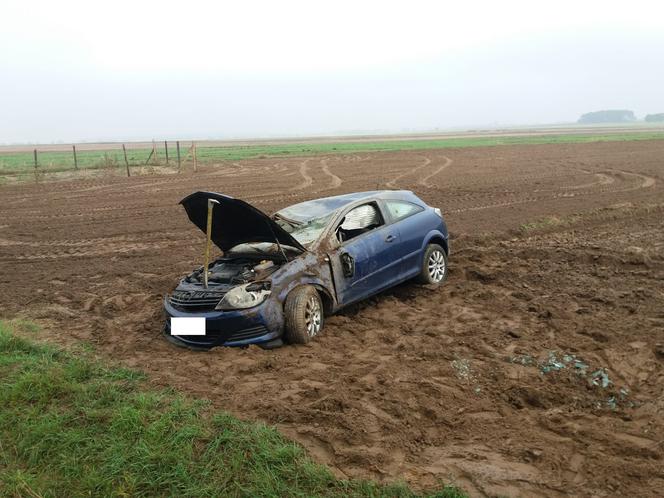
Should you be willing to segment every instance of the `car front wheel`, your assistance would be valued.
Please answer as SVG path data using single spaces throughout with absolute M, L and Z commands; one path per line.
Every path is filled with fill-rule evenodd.
M 418 282 L 425 284 L 439 285 L 443 283 L 447 277 L 448 271 L 448 260 L 446 252 L 440 245 L 434 244 L 429 244 L 425 249 L 421 272 L 418 278 Z
M 285 338 L 288 343 L 304 344 L 308 342 L 316 336 L 322 329 L 324 321 L 323 305 L 319 294 L 315 288 L 311 286 L 301 286 L 291 291 L 286 300 L 284 309 L 285 315 Z

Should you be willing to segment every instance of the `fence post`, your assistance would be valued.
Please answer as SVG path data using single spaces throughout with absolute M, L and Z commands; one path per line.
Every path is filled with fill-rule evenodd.
M 76 149 L 75 145 L 72 145 L 73 151 L 74 165 L 76 170 L 78 170 L 77 156 Z
M 148 165 L 148 164 L 150 160 L 153 156 L 154 152 L 154 148 L 153 148 L 150 153 L 148 157 L 145 162 L 144 166 Z
M 38 182 L 38 153 L 36 147 L 33 152 L 34 158 L 34 168 L 35 180 L 37 184 Z
M 182 171 L 181 170 L 181 160 L 180 149 L 180 145 L 179 141 L 176 141 L 177 159 L 178 168 L 178 172 Z
M 194 172 L 197 172 L 197 162 L 196 147 L 196 143 L 194 142 L 192 142 L 192 148 L 193 162 L 193 166 Z
M 126 144 L 122 144 L 124 159 L 126 166 L 127 177 L 130 177 L 130 172 L 125 145 Z
M 168 146 L 168 144 L 166 140 L 164 142 L 165 149 L 165 153 L 166 165 L 170 164 L 169 163 Z
M 156 145 L 154 140 L 152 140 L 152 150 L 153 164 L 157 164 L 158 159 L 157 158 L 157 152 Z

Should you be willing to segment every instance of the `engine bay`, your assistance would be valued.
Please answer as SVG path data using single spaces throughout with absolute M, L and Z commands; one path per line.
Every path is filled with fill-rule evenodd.
M 265 278 L 278 269 L 279 265 L 271 260 L 259 260 L 248 258 L 222 258 L 217 260 L 210 266 L 208 276 L 208 283 L 215 284 L 240 285 Z M 203 283 L 204 279 L 204 270 L 202 266 L 183 279 L 184 282 L 194 284 Z

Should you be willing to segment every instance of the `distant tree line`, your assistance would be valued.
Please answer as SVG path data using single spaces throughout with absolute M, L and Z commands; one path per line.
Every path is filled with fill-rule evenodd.
M 645 120 L 647 122 L 664 122 L 664 113 L 657 113 L 655 114 L 650 114 L 646 115 Z
M 636 117 L 633 111 L 629 110 L 601 110 L 583 114 L 576 123 L 583 124 L 619 123 L 627 123 L 636 121 Z M 644 119 L 645 122 L 654 123 L 664 122 L 664 113 L 647 114 Z
M 577 122 L 581 124 L 617 123 L 624 123 L 636 121 L 636 118 L 633 111 L 629 110 L 599 110 L 601 111 L 590 112 L 582 115 Z

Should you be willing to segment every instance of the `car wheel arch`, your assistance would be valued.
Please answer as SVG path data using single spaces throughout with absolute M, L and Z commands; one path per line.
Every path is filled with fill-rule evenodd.
M 425 242 L 422 247 L 423 252 L 429 244 L 436 244 L 441 246 L 445 250 L 445 254 L 449 256 L 449 249 L 448 240 L 441 234 L 437 232 L 428 234 L 425 238 Z
M 331 295 L 328 290 L 323 287 L 319 285 L 312 285 L 318 292 L 321 298 L 323 306 L 323 311 L 325 316 L 329 315 L 333 312 L 334 306 L 334 301 Z
M 325 315 L 331 314 L 335 308 L 335 301 L 332 294 L 321 282 L 316 279 L 306 279 L 302 280 L 294 281 L 291 285 L 287 286 L 282 293 L 282 306 L 284 305 L 289 294 L 290 294 L 297 288 L 305 286 L 310 286 L 317 290 L 323 305 L 323 311 Z

